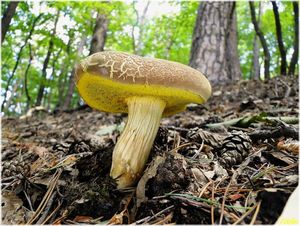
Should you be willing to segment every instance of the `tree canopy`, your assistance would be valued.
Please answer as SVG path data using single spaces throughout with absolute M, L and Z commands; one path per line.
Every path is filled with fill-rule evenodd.
M 115 50 L 133 53 L 138 49 L 140 55 L 161 58 L 188 64 L 189 62 L 193 31 L 195 24 L 199 2 L 191 1 L 177 1 L 168 3 L 174 12 L 163 13 L 156 16 L 148 16 L 149 9 L 145 9 L 146 5 L 138 9 L 136 1 L 119 2 L 115 1 L 109 2 L 68 1 L 64 2 L 48 1 L 37 2 L 33 1 L 22 1 L 18 5 L 7 30 L 5 37 L 2 43 L 2 59 L 1 63 L 2 83 L 1 96 L 2 112 L 8 115 L 22 114 L 37 103 L 46 107 L 51 111 L 61 107 L 66 97 L 72 69 L 78 60 L 89 54 L 96 19 L 98 14 L 106 16 L 108 20 L 108 25 L 104 50 Z M 238 48 L 243 80 L 251 78 L 253 47 L 253 41 L 256 34 L 250 18 L 250 11 L 248 2 L 238 2 L 236 7 L 237 19 Z M 260 27 L 263 32 L 271 55 L 270 64 L 270 77 L 280 75 L 280 55 L 276 35 L 276 25 L 271 2 L 262 2 L 260 20 Z M 286 53 L 287 63 L 291 61 L 294 49 L 295 24 L 293 2 L 277 2 L 281 25 L 282 37 Z M 72 97 L 69 107 L 74 108 L 82 103 L 76 90 Z M 263 71 L 264 54 L 262 48 L 259 48 L 260 71 Z M 4 12 L 8 9 L 9 2 L 2 2 L 1 8 L 3 17 L 5 16 Z M 41 86 L 43 94 L 41 100 L 37 101 Z M 257 17 L 259 9 L 258 2 L 254 3 Z M 81 44 L 82 50 L 78 51 Z M 154 4 L 150 0 L 149 5 Z

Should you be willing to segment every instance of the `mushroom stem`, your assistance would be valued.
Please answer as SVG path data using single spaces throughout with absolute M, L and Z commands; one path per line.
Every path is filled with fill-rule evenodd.
M 149 97 L 133 97 L 126 99 L 128 107 L 128 120 L 124 129 L 114 149 L 112 159 L 112 165 L 110 173 L 111 177 L 117 180 L 118 188 L 124 188 L 133 185 L 141 175 L 143 171 L 151 149 L 159 127 L 160 122 L 166 103 L 159 98 Z

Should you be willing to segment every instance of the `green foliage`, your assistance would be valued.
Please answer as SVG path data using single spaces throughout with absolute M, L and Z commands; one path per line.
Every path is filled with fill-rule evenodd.
M 31 47 L 31 54 L 33 58 L 28 73 L 28 89 L 30 97 L 30 106 L 34 105 L 39 87 L 42 82 L 45 86 L 45 93 L 43 104 L 52 111 L 64 101 L 69 83 L 69 79 L 76 60 L 87 56 L 89 50 L 97 13 L 105 14 L 109 21 L 105 49 L 133 52 L 135 43 L 132 36 L 132 29 L 138 27 L 134 4 L 128 1 L 40 1 L 20 1 L 2 46 L 2 59 L 1 63 L 2 83 L 1 97 L 3 98 L 8 81 L 11 76 L 19 54 L 21 56 L 15 73 L 9 85 L 7 101 L 10 104 L 1 110 L 8 115 L 23 114 L 26 110 L 27 97 L 25 91 L 25 72 L 30 59 L 29 43 Z M 193 33 L 199 2 L 195 1 L 174 1 L 167 4 L 178 9 L 178 11 L 154 17 L 146 17 L 141 38 L 141 55 L 161 58 L 188 64 Z M 248 2 L 237 2 L 238 46 L 242 72 L 244 78 L 249 78 L 252 67 L 253 41 L 255 34 L 251 22 Z M 264 8 L 261 18 L 261 26 L 268 43 L 272 57 L 271 72 L 274 75 L 278 74 L 280 65 L 280 57 L 277 45 L 274 16 L 270 2 L 264 2 Z M 293 8 L 291 2 L 278 2 L 284 42 L 287 52 L 289 63 L 293 50 L 294 28 Z M 47 70 L 46 79 L 42 79 L 42 68 L 49 46 L 50 39 L 54 44 Z M 40 17 L 35 26 L 32 36 L 20 53 L 21 48 L 28 36 L 34 21 L 40 14 Z M 52 31 L 57 11 L 61 12 L 56 35 L 52 37 Z M 87 37 L 82 56 L 77 56 L 77 50 L 82 37 Z M 71 108 L 75 108 L 81 100 L 76 90 L 71 101 Z M 8 2 L 4 1 L 1 6 L 2 12 L 7 8 Z M 260 53 L 260 62 L 263 62 L 263 53 L 261 48 Z M 256 10 L 259 2 L 255 2 Z
M 251 17 L 249 9 L 249 2 L 238 2 L 237 5 L 238 34 L 238 45 L 240 57 L 242 74 L 244 78 L 250 78 L 250 75 L 252 67 L 253 41 L 255 34 L 253 26 L 251 22 Z M 262 31 L 265 36 L 271 56 L 271 64 L 270 71 L 273 77 L 280 74 L 280 55 L 279 53 L 276 35 L 276 28 L 273 11 L 272 7 L 271 2 L 261 2 L 263 11 L 260 19 L 261 21 L 260 26 Z M 279 8 L 280 18 L 284 44 L 287 51 L 287 62 L 290 62 L 293 49 L 294 33 L 294 19 L 292 2 L 277 2 Z M 260 62 L 263 63 L 263 51 L 260 45 Z M 256 13 L 257 19 L 258 17 L 258 2 L 255 2 Z

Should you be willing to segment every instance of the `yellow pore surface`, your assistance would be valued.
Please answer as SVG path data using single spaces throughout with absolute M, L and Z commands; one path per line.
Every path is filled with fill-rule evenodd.
M 123 83 L 84 72 L 77 83 L 77 87 L 81 96 L 90 107 L 103 111 L 117 113 L 128 113 L 128 107 L 126 101 L 127 98 L 135 96 L 147 96 L 159 98 L 167 103 L 163 115 L 166 116 L 185 110 L 187 104 L 192 103 L 203 103 L 204 101 L 200 96 L 189 91 L 176 88 L 156 85 L 132 84 Z

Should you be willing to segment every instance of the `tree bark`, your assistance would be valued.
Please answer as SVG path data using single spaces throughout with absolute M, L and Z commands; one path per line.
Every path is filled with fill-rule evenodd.
M 31 64 L 33 58 L 32 47 L 31 49 L 31 44 L 29 44 L 29 57 L 30 55 L 27 67 L 25 71 L 24 78 L 24 87 L 27 100 L 26 101 L 26 113 L 31 106 L 31 99 L 28 89 L 28 74 Z
M 51 85 L 51 81 L 54 79 L 56 70 L 55 66 L 57 63 L 61 53 L 63 49 L 62 47 L 61 47 L 54 58 L 53 57 L 52 64 L 52 70 L 50 78 L 48 81 L 48 84 L 50 84 L 50 87 L 52 87 Z M 50 92 L 47 92 L 44 98 L 44 102 L 43 106 L 47 106 L 47 109 L 50 110 L 51 108 L 51 102 L 53 93 L 51 88 L 50 90 L 48 91 Z M 56 87 L 53 89 L 57 89 L 57 87 Z
M 146 15 L 150 4 L 150 1 L 147 1 L 145 8 L 144 7 L 143 12 L 140 16 L 138 11 L 135 7 L 135 5 L 137 1 L 133 1 L 133 6 L 136 16 L 136 22 L 134 26 L 133 24 L 132 31 L 133 49 L 134 54 L 141 55 L 142 55 L 143 43 L 142 44 L 143 40 L 142 41 L 144 31 L 144 27 Z M 136 38 L 134 32 L 135 34 L 135 28 L 138 28 L 139 30 L 137 40 Z
M 70 77 L 69 76 L 69 81 L 67 93 L 65 99 L 65 100 L 62 106 L 62 110 L 67 110 L 69 107 L 71 103 L 75 87 L 74 76 L 75 76 L 75 72 L 76 68 L 74 66 L 73 68 Z M 76 61 L 75 66 L 77 62 L 80 55 L 82 55 L 83 49 L 86 43 L 86 36 L 83 36 L 79 44 L 77 51 L 77 60 L 76 58 L 75 63 Z M 104 46 L 101 46 L 101 47 L 103 51 Z
M 67 73 L 69 69 L 69 65 L 71 62 L 70 55 L 72 42 L 74 37 L 69 37 L 66 50 L 67 56 L 67 57 L 64 58 L 63 64 L 60 71 L 58 79 L 58 100 L 56 104 L 56 106 L 54 110 L 57 111 L 62 107 L 63 103 L 63 99 L 65 91 L 65 87 L 66 81 Z
M 259 54 L 260 51 L 259 46 L 259 39 L 257 35 L 255 33 L 253 41 L 253 51 L 252 64 L 252 68 L 250 77 L 255 80 L 259 80 L 260 78 L 260 71 Z M 262 5 L 260 1 L 259 4 L 259 9 L 257 21 L 258 22 L 258 26 L 260 26 L 261 16 L 262 10 Z
M 98 11 L 96 22 L 93 33 L 93 37 L 92 37 L 89 55 L 94 54 L 94 53 L 103 51 L 105 45 L 108 27 L 108 22 L 109 22 L 106 16 L 107 15 L 100 14 Z M 75 87 L 74 79 L 75 73 L 75 67 L 73 67 L 71 74 L 68 81 L 68 88 L 65 99 L 62 106 L 62 110 L 66 110 L 69 108 L 72 101 L 74 91 Z M 79 45 L 77 52 L 77 57 L 78 57 L 82 54 L 83 48 L 86 42 L 86 38 L 87 37 L 83 36 Z M 75 66 L 77 62 L 77 58 L 75 61 Z
M 96 22 L 93 33 L 89 55 L 94 54 L 94 53 L 103 51 L 106 39 L 107 32 L 108 26 L 108 21 L 107 16 L 99 13 L 98 12 Z
M 33 22 L 32 26 L 29 33 L 19 51 L 17 57 L 14 67 L 11 74 L 8 79 L 7 82 L 5 91 L 2 104 L 1 107 L 2 111 L 4 109 L 6 101 L 8 90 L 9 92 L 9 87 L 12 80 L 18 67 L 22 54 L 22 52 L 24 48 L 27 44 L 29 40 L 30 40 L 35 28 L 37 21 L 40 19 L 41 15 L 41 14 L 35 18 Z
M 11 20 L 13 17 L 15 13 L 17 7 L 19 3 L 19 1 L 13 1 L 9 2 L 8 6 L 3 15 L 1 22 L 1 42 L 3 42 L 5 38 L 7 31 L 8 31 Z
M 270 78 L 270 74 L 269 70 L 270 66 L 270 54 L 268 48 L 267 43 L 262 32 L 263 31 L 261 31 L 256 18 L 254 4 L 253 2 L 249 1 L 251 16 L 251 20 L 254 26 L 255 31 L 257 36 L 259 37 L 261 44 L 263 48 L 264 56 L 264 73 L 265 79 L 269 79 Z
M 277 38 L 278 46 L 280 52 L 281 60 L 281 70 L 280 68 L 281 75 L 286 75 L 287 69 L 286 51 L 284 45 L 282 38 L 282 32 L 280 20 L 280 16 L 278 11 L 278 7 L 275 1 L 271 1 L 273 7 L 273 11 L 275 20 L 276 28 L 276 34 Z
M 298 2 L 293 1 L 294 21 L 294 32 L 295 30 L 294 38 L 294 45 L 293 43 L 294 52 L 293 52 L 289 68 L 288 74 L 290 75 L 294 75 L 295 73 L 296 66 L 298 62 L 299 40 L 299 13 Z
M 41 105 L 44 93 L 46 76 L 47 75 L 46 70 L 48 66 L 53 49 L 54 44 L 53 39 L 55 37 L 56 33 L 56 29 L 60 11 L 58 11 L 55 19 L 54 26 L 49 43 L 47 53 L 45 59 L 43 63 L 42 73 L 42 77 L 38 92 L 36 101 L 35 106 L 37 106 Z
M 196 22 L 194 29 L 190 60 L 190 66 L 204 73 L 213 84 L 220 83 L 226 83 L 231 81 L 240 79 L 241 73 L 237 47 L 236 13 L 235 10 L 235 2 L 214 2 L 204 1 L 199 4 Z

